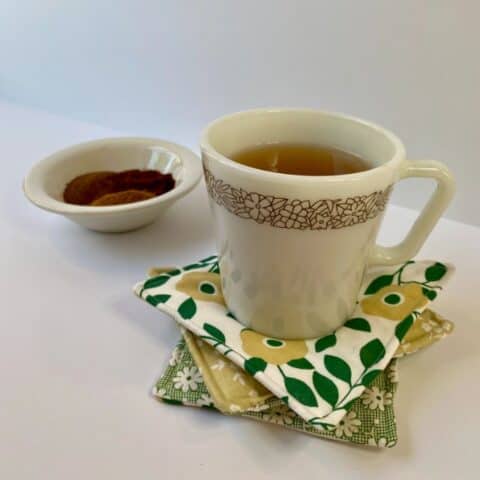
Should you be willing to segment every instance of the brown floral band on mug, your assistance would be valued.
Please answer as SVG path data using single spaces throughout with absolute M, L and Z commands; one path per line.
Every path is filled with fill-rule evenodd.
M 368 195 L 359 195 L 352 197 L 340 199 L 322 199 L 314 201 L 294 199 L 292 200 L 254 192 L 248 192 L 240 188 L 236 188 L 220 179 L 215 178 L 209 170 L 204 168 L 207 189 L 210 196 L 218 205 L 223 206 L 231 213 L 245 219 L 250 219 L 260 224 L 265 223 L 277 228 L 318 230 L 337 229 L 359 224 L 374 218 L 384 210 L 391 192 L 391 186 L 382 191 L 375 191 Z

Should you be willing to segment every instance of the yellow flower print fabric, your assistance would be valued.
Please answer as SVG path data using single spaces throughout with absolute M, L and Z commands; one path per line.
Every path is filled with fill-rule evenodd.
M 278 365 L 286 363 L 297 358 L 302 358 L 306 355 L 308 350 L 305 341 L 301 340 L 283 340 L 269 337 L 256 332 L 250 329 L 243 329 L 240 333 L 241 342 L 243 350 L 252 357 L 261 358 L 267 362 L 274 365 Z
M 392 285 L 381 289 L 375 294 L 365 298 L 361 302 L 361 308 L 365 314 L 377 316 L 397 321 L 400 321 L 407 317 L 413 310 L 423 308 L 429 301 L 423 294 L 421 285 L 415 284 L 407 284 L 405 285 Z
M 208 272 L 191 272 L 185 274 L 177 283 L 175 287 L 178 291 L 182 292 L 190 296 L 194 299 L 209 302 L 216 302 L 224 306 L 225 304 L 221 289 L 220 278 L 219 274 Z

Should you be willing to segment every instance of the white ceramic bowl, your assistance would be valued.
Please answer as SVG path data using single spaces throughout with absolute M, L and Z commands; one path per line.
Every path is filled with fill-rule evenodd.
M 59 214 L 89 229 L 104 232 L 122 232 L 136 229 L 151 223 L 174 202 L 191 191 L 201 178 L 201 161 L 199 157 L 186 148 L 176 144 L 152 138 L 109 138 L 79 144 L 57 152 L 40 161 L 33 167 L 25 178 L 23 186 L 25 194 L 30 201 L 42 209 Z M 120 171 L 128 169 L 156 169 L 163 173 L 172 173 L 175 180 L 175 187 L 169 192 L 148 200 L 122 205 L 96 207 L 68 204 L 63 201 L 63 192 L 67 183 L 77 176 L 90 172 L 103 170 Z

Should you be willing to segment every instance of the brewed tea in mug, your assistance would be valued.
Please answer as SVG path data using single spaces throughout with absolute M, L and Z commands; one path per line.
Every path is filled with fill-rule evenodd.
M 263 170 L 285 174 L 318 176 L 350 174 L 367 170 L 371 167 L 366 160 L 352 153 L 334 147 L 312 144 L 288 143 L 276 143 L 270 144 L 256 145 L 231 154 L 231 159 L 244 165 Z

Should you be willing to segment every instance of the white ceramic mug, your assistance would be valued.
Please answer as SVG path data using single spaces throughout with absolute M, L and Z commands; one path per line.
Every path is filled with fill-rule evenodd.
M 201 145 L 204 170 L 214 221 L 224 297 L 230 310 L 241 323 L 267 335 L 282 338 L 309 338 L 324 335 L 339 327 L 353 310 L 366 265 L 401 263 L 414 257 L 450 201 L 454 192 L 454 181 L 447 168 L 437 161 L 406 161 L 403 143 L 390 132 L 369 122 L 344 115 L 304 109 L 261 109 L 236 113 L 216 120 L 207 127 L 202 136 Z M 280 142 L 327 145 L 356 154 L 369 162 L 373 168 L 358 173 L 328 176 L 302 176 L 263 171 L 234 162 L 229 158 L 236 152 L 255 145 Z M 437 180 L 437 189 L 405 239 L 396 246 L 387 248 L 374 244 L 393 183 L 405 177 L 428 177 Z

